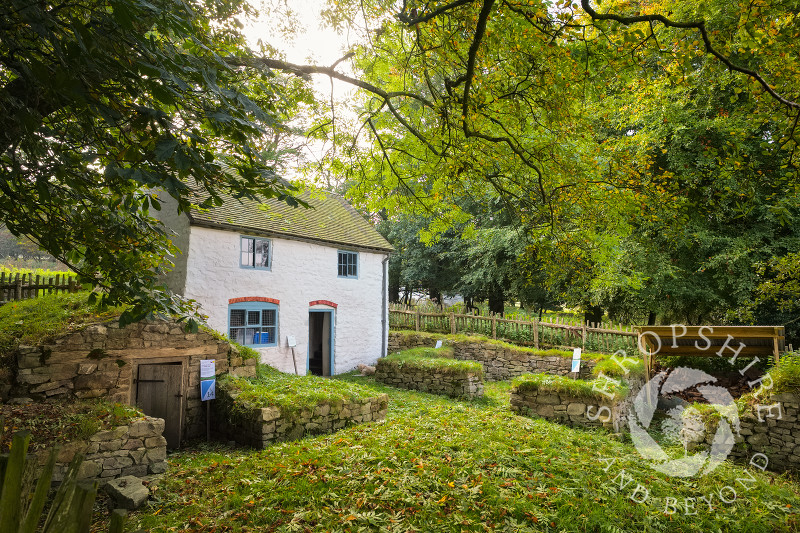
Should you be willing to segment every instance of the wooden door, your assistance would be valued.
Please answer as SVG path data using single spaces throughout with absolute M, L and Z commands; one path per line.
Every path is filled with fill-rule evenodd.
M 182 366 L 179 362 L 171 364 L 139 364 L 138 369 L 136 403 L 147 415 L 165 419 L 164 435 L 168 448 L 179 448 L 181 433 L 183 389 Z

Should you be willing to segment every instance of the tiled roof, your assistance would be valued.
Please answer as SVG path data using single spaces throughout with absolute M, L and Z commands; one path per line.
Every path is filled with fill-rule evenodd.
M 391 252 L 394 248 L 375 228 L 339 195 L 318 191 L 300 193 L 297 197 L 309 204 L 312 208 L 292 207 L 276 199 L 269 199 L 260 203 L 245 198 L 239 199 L 223 195 L 223 205 L 209 210 L 192 209 L 189 216 L 192 224 L 257 234 L 314 241 L 339 246 L 365 248 Z

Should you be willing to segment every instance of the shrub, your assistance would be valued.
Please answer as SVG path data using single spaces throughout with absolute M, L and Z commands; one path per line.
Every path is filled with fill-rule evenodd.
M 800 354 L 796 353 L 791 353 L 783 356 L 780 360 L 769 372 L 773 382 L 773 386 L 770 392 L 777 393 L 787 392 L 790 393 L 800 394 Z

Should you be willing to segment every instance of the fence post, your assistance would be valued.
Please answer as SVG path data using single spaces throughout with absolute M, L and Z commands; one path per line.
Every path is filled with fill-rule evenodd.
M 534 341 L 534 347 L 539 350 L 539 334 L 538 330 L 539 326 L 539 320 L 535 318 L 534 319 L 533 323 Z
M 22 282 L 20 278 L 20 274 L 18 272 L 15 277 L 14 300 L 21 300 L 22 298 Z
M 583 321 L 582 326 L 582 350 L 585 351 L 586 347 L 587 326 L 587 325 L 586 321 Z
M 496 315 L 494 314 L 492 314 L 492 338 L 495 339 L 497 338 L 496 329 Z
M 455 314 L 452 310 L 450 313 L 450 325 L 451 335 L 455 335 L 457 331 L 455 319 Z
M 419 309 L 416 309 L 415 316 L 415 329 L 416 331 L 420 331 L 420 313 Z

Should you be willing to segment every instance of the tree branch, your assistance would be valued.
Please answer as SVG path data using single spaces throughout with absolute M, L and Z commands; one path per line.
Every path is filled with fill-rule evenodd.
M 402 116 L 392 104 L 391 99 L 399 97 L 405 97 L 413 99 L 431 109 L 436 110 L 434 104 L 427 99 L 417 94 L 405 91 L 386 91 L 374 85 L 341 73 L 337 71 L 332 67 L 327 67 L 315 65 L 299 65 L 276 59 L 259 57 L 253 58 L 229 57 L 225 61 L 232 66 L 255 68 L 269 68 L 286 72 L 302 77 L 308 76 L 312 74 L 322 74 L 358 87 L 378 96 L 383 100 L 394 117 L 410 132 L 422 142 L 436 155 L 440 155 L 438 150 L 412 125 Z
M 425 22 L 434 18 L 439 15 L 457 7 L 458 7 L 472 3 L 473 0 L 455 0 L 455 1 L 440 7 L 430 12 L 423 15 L 413 16 L 415 15 L 409 16 L 404 13 L 405 9 L 396 15 L 397 19 L 409 26 L 413 26 Z
M 641 22 L 651 23 L 655 21 L 660 22 L 666 26 L 681 29 L 694 29 L 699 32 L 704 43 L 706 52 L 714 56 L 726 66 L 729 70 L 745 74 L 758 82 L 768 94 L 781 103 L 793 109 L 800 109 L 800 104 L 784 97 L 777 93 L 760 74 L 755 71 L 737 65 L 713 47 L 707 32 L 704 20 L 685 22 L 675 22 L 659 14 L 631 16 L 623 16 L 609 13 L 603 14 L 597 12 L 590 5 L 588 0 L 581 0 L 581 5 L 584 11 L 594 20 L 610 20 L 618 22 L 627 26 Z
M 484 0 L 484 2 L 476 24 L 475 35 L 469 48 L 468 55 L 467 68 L 465 74 L 466 77 L 463 91 L 462 108 L 462 123 L 465 134 L 467 134 L 469 129 L 467 123 L 469 99 L 469 94 L 474 74 L 474 69 L 478 50 L 486 29 L 487 22 L 494 0 Z

